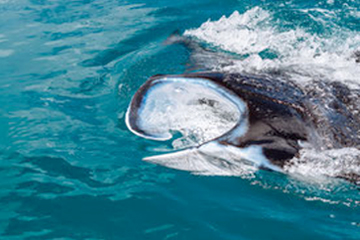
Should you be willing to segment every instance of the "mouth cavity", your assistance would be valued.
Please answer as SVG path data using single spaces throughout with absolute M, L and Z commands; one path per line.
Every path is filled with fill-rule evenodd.
M 134 96 L 126 114 L 126 123 L 129 129 L 135 134 L 144 138 L 160 141 L 169 140 L 173 138 L 175 133 L 180 133 L 181 137 L 173 141 L 173 145 L 175 149 L 187 148 L 193 146 L 197 146 L 223 135 L 233 129 L 241 120 L 243 114 L 247 107 L 244 101 L 231 91 L 216 83 L 204 78 L 166 77 L 160 79 L 150 80 L 144 84 Z

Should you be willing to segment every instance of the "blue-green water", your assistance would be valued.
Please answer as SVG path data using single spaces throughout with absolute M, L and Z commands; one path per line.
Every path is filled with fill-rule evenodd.
M 360 239 L 360 203 L 359 188 L 345 182 L 333 184 L 305 182 L 279 173 L 261 171 L 250 177 L 199 176 L 154 165 L 141 161 L 143 157 L 152 155 L 164 146 L 160 143 L 142 139 L 132 134 L 125 126 L 124 117 L 130 99 L 140 85 L 150 76 L 161 73 L 170 74 L 201 70 L 208 59 L 197 60 L 188 48 L 180 44 L 167 45 L 163 42 L 176 31 L 182 35 L 186 30 L 197 29 L 201 32 L 187 32 L 214 50 L 245 61 L 240 67 L 249 66 L 248 72 L 266 68 L 282 69 L 284 62 L 289 63 L 296 74 L 306 70 L 305 77 L 334 77 L 357 84 L 359 69 L 350 64 L 351 53 L 359 48 L 360 6 L 357 1 L 269 1 L 201 0 L 197 1 L 143 0 L 80 0 L 74 1 L 38 0 L 0 0 L 0 239 Z M 261 27 L 256 24 L 250 27 L 259 37 L 264 32 L 279 34 L 276 39 L 255 37 L 246 42 L 221 44 L 228 37 L 212 39 L 211 30 L 198 28 L 209 19 L 214 23 L 223 16 L 230 17 L 237 10 L 242 17 L 252 11 L 264 17 L 265 25 Z M 318 60 L 308 59 L 306 53 L 313 50 L 325 58 Z M 286 54 L 270 51 L 272 46 L 277 51 L 281 46 L 291 46 Z M 237 26 L 223 29 L 234 40 L 230 30 Z M 258 47 L 269 41 L 269 47 Z M 215 28 L 219 36 L 224 33 Z M 251 24 L 251 18 L 243 22 Z M 294 32 L 298 37 L 290 38 Z

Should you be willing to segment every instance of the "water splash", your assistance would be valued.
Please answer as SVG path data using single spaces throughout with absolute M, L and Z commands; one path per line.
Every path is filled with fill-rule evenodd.
M 235 60 L 228 66 L 215 65 L 211 67 L 215 70 L 242 71 L 254 73 L 280 73 L 288 75 L 292 79 L 298 81 L 318 79 L 326 79 L 352 83 L 358 88 L 360 71 L 357 54 L 360 49 L 360 33 L 339 27 L 331 21 L 336 17 L 336 13 L 329 10 L 316 9 L 306 10 L 297 10 L 299 14 L 305 14 L 315 24 L 320 24 L 328 29 L 327 25 L 331 26 L 330 33 L 314 33 L 302 27 L 291 29 L 283 28 L 284 23 L 280 23 L 271 11 L 265 10 L 259 7 L 255 7 L 242 14 L 236 11 L 228 17 L 223 16 L 217 21 L 207 21 L 198 28 L 185 31 L 184 35 L 198 40 L 216 48 L 233 53 L 242 58 Z
M 300 154 L 300 158 L 294 158 L 285 168 L 285 170 L 294 176 L 306 181 L 319 181 L 323 182 L 330 181 L 330 177 L 338 177 L 355 182 L 353 183 L 360 184 L 360 181 L 353 176 L 360 174 L 360 150 L 353 148 L 344 148 L 340 149 L 336 149 L 326 150 L 320 152 L 313 149 L 303 149 Z

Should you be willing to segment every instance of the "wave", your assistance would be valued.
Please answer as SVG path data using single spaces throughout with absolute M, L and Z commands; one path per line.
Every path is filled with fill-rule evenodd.
M 346 82 L 349 86 L 358 88 L 359 84 L 360 69 L 359 65 L 360 57 L 360 32 L 350 30 L 335 24 L 333 20 L 337 17 L 335 12 L 320 9 L 302 10 L 296 10 L 310 19 L 317 27 L 320 23 L 323 30 L 316 33 L 314 29 L 297 26 L 293 28 L 286 27 L 287 23 L 283 19 L 279 19 L 270 11 L 255 7 L 242 14 L 236 11 L 228 17 L 224 16 L 216 21 L 209 20 L 202 24 L 199 28 L 186 30 L 184 35 L 206 44 L 211 47 L 237 55 L 230 65 L 212 65 L 213 70 L 240 71 L 254 73 L 280 73 L 286 75 L 292 79 L 299 82 L 316 79 Z

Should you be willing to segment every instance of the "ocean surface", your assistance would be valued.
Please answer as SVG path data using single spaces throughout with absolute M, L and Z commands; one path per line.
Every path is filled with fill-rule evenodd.
M 124 120 L 127 108 L 132 96 L 148 77 L 157 74 L 177 74 L 202 70 L 235 71 L 254 73 L 273 73 L 285 75 L 301 84 L 314 79 L 337 80 L 354 89 L 360 89 L 360 65 L 355 61 L 360 54 L 360 2 L 355 0 L 329 0 L 318 1 L 296 0 L 283 1 L 217 0 L 178 1 L 162 0 L 68 0 L 0 0 L 0 239 L 294 239 L 360 239 L 360 188 L 345 181 L 324 177 L 343 167 L 360 167 L 348 162 L 360 155 L 356 149 L 341 149 L 321 153 L 307 152 L 306 157 L 325 159 L 323 163 L 299 167 L 287 175 L 274 172 L 260 171 L 239 176 L 220 176 L 216 173 L 203 176 L 167 168 L 141 161 L 146 157 L 168 149 L 171 144 L 142 139 L 128 131 Z M 191 47 L 177 42 L 178 38 L 191 40 Z

